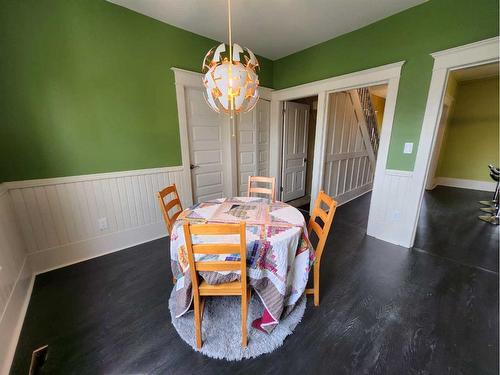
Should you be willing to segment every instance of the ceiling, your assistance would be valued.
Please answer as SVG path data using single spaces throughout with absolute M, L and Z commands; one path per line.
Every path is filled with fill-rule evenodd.
M 481 79 L 500 75 L 499 74 L 499 62 L 495 63 L 488 64 L 462 69 L 454 71 L 451 73 L 455 80 L 459 82 L 472 80 L 477 79 Z
M 419 4 L 427 0 L 260 0 L 232 0 L 233 41 L 260 55 L 274 60 L 362 27 Z M 114 3 L 172 25 L 220 41 L 227 41 L 227 4 L 225 0 L 107 0 Z

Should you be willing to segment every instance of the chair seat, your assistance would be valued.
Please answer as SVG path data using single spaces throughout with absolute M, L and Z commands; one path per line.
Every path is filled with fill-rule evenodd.
M 202 281 L 199 285 L 199 290 L 200 296 L 213 296 L 236 295 L 241 295 L 242 286 L 240 281 L 236 281 L 225 283 L 213 285 L 209 284 L 205 281 Z

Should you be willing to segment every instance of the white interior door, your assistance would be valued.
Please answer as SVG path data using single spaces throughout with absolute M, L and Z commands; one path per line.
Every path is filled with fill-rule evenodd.
M 282 198 L 284 202 L 299 198 L 305 195 L 306 189 L 307 143 L 309 115 L 310 112 L 309 105 L 291 102 L 284 102 L 284 109 L 283 138 L 282 179 L 282 185 L 283 193 Z
M 260 98 L 255 108 L 250 112 L 240 115 L 237 127 L 238 191 L 238 195 L 243 196 L 247 195 L 248 185 L 248 176 L 254 175 L 265 176 L 269 176 L 269 146 L 270 102 Z
M 227 176 L 227 168 L 225 167 L 230 151 L 224 138 L 225 123 L 223 117 L 211 110 L 206 103 L 204 98 L 202 89 L 194 88 L 186 88 L 186 109 L 191 169 L 191 176 L 194 202 L 199 202 L 217 198 L 221 198 L 230 195 L 228 188 L 230 176 Z
M 266 100 L 260 99 L 256 107 L 257 133 L 257 176 L 270 176 L 270 157 L 269 159 L 270 149 L 270 102 Z

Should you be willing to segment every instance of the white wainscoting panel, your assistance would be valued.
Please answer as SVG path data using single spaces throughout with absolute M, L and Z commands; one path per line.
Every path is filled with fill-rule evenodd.
M 269 176 L 270 166 L 270 161 L 269 157 L 270 151 L 270 101 L 261 98 L 256 107 L 257 135 L 257 176 Z
M 406 247 L 411 247 L 411 233 L 408 229 L 412 224 L 412 219 L 408 205 L 408 198 L 416 193 L 412 172 L 393 170 L 386 170 L 378 176 L 382 181 L 378 181 L 372 193 L 370 212 L 367 234 L 380 239 L 399 245 Z
M 170 184 L 176 183 L 183 205 L 190 201 L 189 192 L 182 167 L 167 167 L 132 171 L 38 180 L 7 183 L 26 244 L 31 264 L 35 273 L 41 272 L 117 250 L 166 235 L 155 193 Z M 107 221 L 107 229 L 100 229 L 98 222 L 103 219 Z
M 7 374 L 12 360 L 29 298 L 32 275 L 26 261 L 27 255 L 10 196 L 5 186 L 0 185 L 0 308 L 0 374 Z

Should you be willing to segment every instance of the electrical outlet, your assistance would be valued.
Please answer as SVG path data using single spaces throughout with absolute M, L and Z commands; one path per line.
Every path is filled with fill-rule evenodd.
M 392 220 L 395 221 L 399 221 L 401 216 L 401 215 L 400 211 L 393 211 L 392 216 Z
M 100 231 L 104 231 L 108 229 L 108 227 L 107 218 L 105 217 L 98 219 L 98 226 Z

